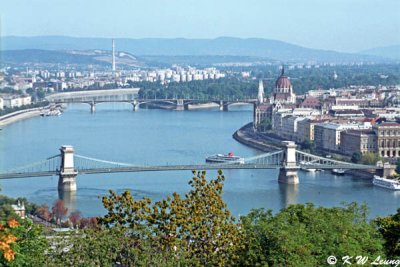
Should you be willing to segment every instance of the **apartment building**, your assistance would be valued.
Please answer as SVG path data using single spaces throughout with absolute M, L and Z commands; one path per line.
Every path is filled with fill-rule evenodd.
M 376 124 L 372 128 L 376 135 L 377 148 L 377 152 L 383 157 L 400 157 L 400 123 L 382 123 L 380 124 Z
M 377 149 L 376 134 L 372 129 L 368 129 L 364 130 L 347 130 L 340 133 L 341 137 L 341 141 L 340 148 L 341 153 L 345 154 L 349 156 L 353 155 L 353 153 L 358 152 L 362 154 L 369 153 L 376 153 Z

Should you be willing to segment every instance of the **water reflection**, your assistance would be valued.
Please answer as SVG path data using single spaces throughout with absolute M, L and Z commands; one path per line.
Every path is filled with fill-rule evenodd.
M 297 184 L 287 184 L 279 183 L 279 188 L 281 199 L 281 205 L 282 207 L 286 207 L 292 204 L 297 204 L 298 202 L 298 197 L 299 185 Z
M 63 200 L 64 202 L 65 207 L 68 208 L 68 212 L 71 212 L 76 210 L 76 191 L 58 191 L 59 199 Z

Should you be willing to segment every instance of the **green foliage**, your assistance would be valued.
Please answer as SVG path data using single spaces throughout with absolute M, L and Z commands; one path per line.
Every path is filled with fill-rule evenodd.
M 19 202 L 24 204 L 26 213 L 32 213 L 36 210 L 38 206 L 32 203 L 29 203 L 26 198 L 18 198 L 16 199 L 12 198 L 2 195 L 0 195 L 0 221 L 4 221 L 10 218 L 15 218 L 16 216 L 12 208 L 11 209 L 11 205 L 16 204 Z
M 398 209 L 396 214 L 390 216 L 384 217 L 379 217 L 375 220 L 378 226 L 378 230 L 382 235 L 385 241 L 384 245 L 386 254 L 388 257 L 392 258 L 397 257 L 395 258 L 400 259 L 400 209 Z
M 307 140 L 305 140 L 301 145 L 302 150 L 308 151 L 308 152 L 312 153 L 314 152 L 316 148 L 315 147 L 315 143 L 311 141 Z
M 324 265 L 329 254 L 339 257 L 346 255 L 364 255 L 372 258 L 380 255 L 384 255 L 382 247 L 382 240 L 372 224 L 367 221 L 366 207 L 352 204 L 344 208 L 317 208 L 310 204 L 305 205 L 292 205 L 273 216 L 270 211 L 254 210 L 247 216 L 241 218 L 245 231 L 250 234 L 252 242 L 247 253 L 248 265 L 264 265 L 266 261 L 270 266 L 320 266 Z
M 399 174 L 400 176 L 400 159 L 398 159 L 396 163 L 396 170 L 397 174 Z
M 161 250 L 158 245 L 158 241 L 152 238 L 146 239 L 139 239 L 132 234 L 128 227 L 123 227 L 119 225 L 111 228 L 87 229 L 77 232 L 71 232 L 58 236 L 60 241 L 56 243 L 53 249 L 49 250 L 49 256 L 46 265 L 48 266 L 114 266 L 118 263 L 122 266 L 200 266 L 199 262 L 186 256 L 184 252 L 177 253 L 173 250 Z
M 362 158 L 362 154 L 361 153 L 357 151 L 358 152 L 354 152 L 352 155 L 351 160 L 353 163 L 358 163 L 360 162 Z
M 42 228 L 39 226 L 32 223 L 28 218 L 17 223 L 14 220 L 14 225 L 11 227 L 5 227 L 6 223 L 0 228 L 0 242 L 11 238 L 16 240 L 10 244 L 11 250 L 2 251 L 0 248 L 0 266 L 43 266 L 46 258 L 45 252 L 49 246 L 47 240 L 42 234 Z M 11 260 L 7 260 L 6 253 L 13 255 L 15 258 Z
M 382 160 L 382 159 L 378 153 L 375 153 L 369 152 L 362 155 L 362 160 L 360 161 L 364 164 L 369 165 L 375 165 L 378 161 Z
M 176 192 L 172 196 L 151 205 L 151 200 L 146 197 L 136 202 L 128 191 L 119 196 L 111 191 L 109 197 L 103 197 L 103 204 L 108 212 L 103 218 L 99 218 L 99 223 L 108 228 L 114 226 L 127 227 L 131 236 L 140 240 L 157 240 L 152 245 L 158 247 L 159 252 L 172 252 L 187 257 L 187 260 L 193 259 L 203 265 L 213 265 L 222 266 L 234 261 L 237 257 L 235 252 L 239 250 L 241 242 L 241 235 L 234 218 L 230 213 L 222 199 L 222 192 L 224 177 L 221 171 L 215 180 L 207 181 L 204 172 L 193 172 L 194 176 L 190 182 L 192 189 L 183 199 Z
M 289 69 L 284 72 L 292 79 L 293 88 L 296 94 L 303 94 L 310 90 L 321 88 L 324 89 L 346 87 L 352 85 L 370 85 L 374 86 L 383 85 L 394 85 L 400 83 L 400 79 L 399 64 L 377 64 L 371 65 L 366 64 L 362 65 L 346 65 L 324 66 L 320 66 L 317 68 L 299 68 Z M 240 71 L 251 70 L 253 74 L 256 73 L 261 73 L 264 79 L 264 86 L 267 94 L 274 86 L 274 84 L 280 73 L 276 66 L 252 67 L 247 69 L 240 68 Z M 337 79 L 332 78 L 335 71 L 338 75 Z M 384 74 L 388 76 L 387 78 L 382 78 L 379 74 Z M 232 71 L 238 71 L 238 68 L 234 69 L 231 68 Z
M 261 123 L 260 125 L 264 128 L 263 129 L 267 130 L 271 130 L 272 129 L 272 125 L 271 120 L 267 117 L 265 117 Z
M 131 86 L 140 87 L 139 96 L 142 98 L 156 99 L 175 98 L 189 98 L 205 100 L 222 99 L 233 99 L 255 98 L 257 94 L 257 81 L 245 81 L 234 78 L 223 78 L 216 80 L 202 80 L 179 83 L 175 82 L 171 82 L 167 87 L 158 83 L 146 82 L 139 82 L 131 83 Z

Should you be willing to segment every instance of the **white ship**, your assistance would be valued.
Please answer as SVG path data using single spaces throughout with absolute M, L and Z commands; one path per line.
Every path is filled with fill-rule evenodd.
M 46 111 L 48 112 L 42 113 L 39 115 L 43 116 L 59 116 L 63 113 L 58 109 L 53 109 L 55 110 Z
M 301 163 L 300 161 L 301 166 L 301 170 L 303 170 L 309 172 L 316 172 L 317 170 L 318 169 L 312 168 L 308 168 L 308 165 L 310 165 L 313 163 L 309 162 L 302 161 Z
M 343 169 L 332 169 L 332 173 L 336 175 L 344 175 L 345 174 L 345 170 Z
M 242 158 L 238 156 L 234 156 L 232 152 L 231 152 L 227 154 L 229 155 L 218 154 L 210 156 L 206 158 L 206 163 L 224 163 L 233 162 L 239 164 L 244 164 L 244 158 Z
M 400 190 L 400 181 L 398 180 L 387 179 L 385 178 L 374 175 L 373 182 L 374 185 L 389 189 L 394 190 Z

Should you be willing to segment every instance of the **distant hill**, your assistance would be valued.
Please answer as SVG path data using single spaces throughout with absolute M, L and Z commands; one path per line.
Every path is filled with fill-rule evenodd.
M 361 51 L 360 53 L 363 54 L 372 55 L 380 57 L 382 57 L 390 59 L 400 60 L 400 45 L 392 45 L 394 46 L 379 47 Z
M 95 50 L 77 50 L 59 51 L 53 50 L 31 49 L 23 49 L 21 50 L 7 50 L 1 51 L 1 60 L 6 63 L 21 64 L 25 63 L 58 64 L 93 65 L 111 65 L 111 51 Z M 136 57 L 128 53 L 120 52 L 115 54 L 119 65 L 138 66 L 142 64 L 136 59 Z
M 150 56 L 160 55 L 167 56 L 206 56 L 210 55 L 215 56 L 240 56 L 261 57 L 275 60 L 288 61 L 344 62 L 379 61 L 383 60 L 376 56 L 346 53 L 341 53 L 333 51 L 313 49 L 303 47 L 280 41 L 256 38 L 250 38 L 246 39 L 227 37 L 221 37 L 214 39 L 187 39 L 183 38 L 169 39 L 155 38 L 135 39 L 119 38 L 115 39 L 117 51 L 125 51 L 133 54 L 139 56 L 145 55 Z M 60 50 L 85 50 L 92 49 L 111 50 L 111 38 L 82 38 L 58 36 L 48 36 L 26 37 L 7 36 L 2 38 L 2 50 L 31 49 Z

